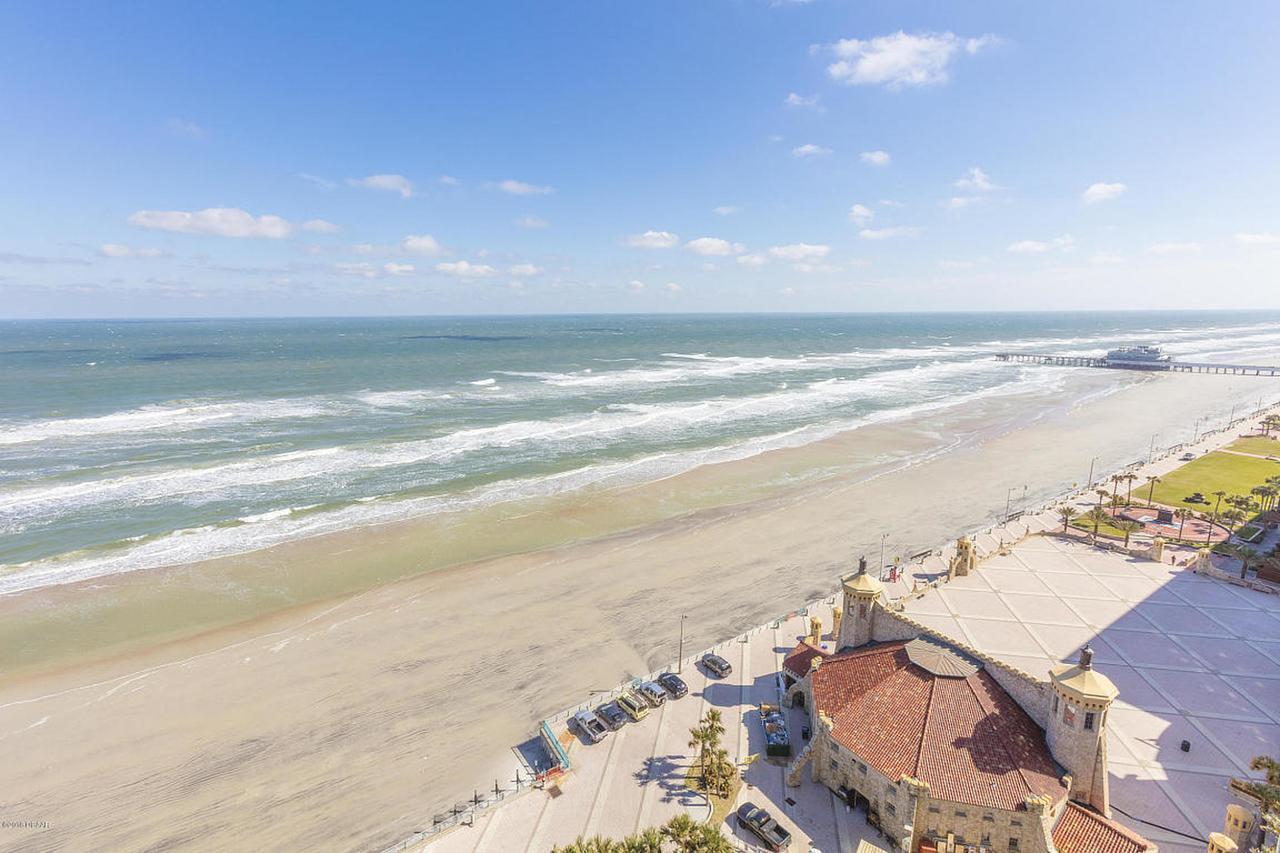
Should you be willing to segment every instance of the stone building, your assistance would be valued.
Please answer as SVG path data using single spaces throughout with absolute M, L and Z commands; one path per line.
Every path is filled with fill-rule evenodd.
M 866 573 L 865 566 L 843 581 L 843 614 L 833 653 L 812 642 L 801 642 L 783 661 L 790 702 L 808 709 L 813 736 L 788 769 L 788 784 L 799 785 L 804 769 L 866 815 L 900 850 L 914 853 L 1154 853 L 1155 845 L 1110 819 L 1106 743 L 1107 711 L 1119 692 L 1105 676 L 1092 668 L 1092 654 L 1086 647 L 1078 664 L 1057 667 L 1043 681 L 931 630 L 885 605 L 882 583 Z

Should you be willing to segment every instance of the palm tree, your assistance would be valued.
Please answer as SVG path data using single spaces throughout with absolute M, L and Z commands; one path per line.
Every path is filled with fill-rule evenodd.
M 1268 497 L 1269 487 L 1264 485 L 1254 487 L 1249 491 L 1252 496 L 1256 497 L 1260 510 L 1265 511 L 1268 505 Z
M 1128 548 L 1131 534 L 1143 529 L 1144 525 L 1139 522 L 1127 520 L 1116 522 L 1112 522 L 1114 526 L 1124 532 L 1124 547 Z
M 1160 477 L 1154 475 L 1146 476 L 1147 481 L 1149 485 L 1148 506 L 1153 506 L 1153 495 L 1155 486 L 1162 481 Z
M 697 823 L 686 813 L 682 812 L 671 819 L 660 829 L 661 837 L 674 843 L 679 850 L 687 849 L 697 830 Z
M 1125 475 L 1115 474 L 1109 478 L 1112 485 L 1112 494 L 1114 498 L 1118 498 L 1120 485 L 1124 480 Z
M 1223 499 L 1226 495 L 1226 491 L 1221 490 L 1213 492 L 1217 499 L 1213 513 L 1209 523 L 1208 529 L 1205 542 L 1206 546 L 1211 541 L 1212 533 L 1212 528 L 1217 521 L 1219 508 Z
M 1064 533 L 1068 532 L 1068 528 L 1071 522 L 1080 513 L 1072 506 L 1064 503 L 1057 508 L 1058 517 L 1064 525 L 1063 530 Z
M 1175 509 L 1174 514 L 1179 520 L 1179 527 L 1178 540 L 1183 539 L 1183 530 L 1188 519 L 1194 517 L 1194 513 L 1190 510 L 1183 507 Z
M 1085 519 L 1091 522 L 1093 527 L 1093 538 L 1096 542 L 1099 532 L 1099 527 L 1102 523 L 1110 521 L 1110 515 L 1103 509 L 1099 506 L 1088 511 L 1085 515 Z
M 1098 502 L 1097 506 L 1100 510 L 1104 501 L 1110 494 L 1105 488 L 1097 488 L 1095 491 L 1098 496 Z
M 1133 483 L 1138 479 L 1138 475 L 1131 473 L 1127 473 L 1121 477 L 1127 483 L 1126 506 L 1131 505 L 1132 501 L 1131 499 L 1132 493 Z
M 622 841 L 622 853 L 662 853 L 662 843 L 663 839 L 660 828 L 648 827 L 636 835 L 630 836 Z
M 698 725 L 690 729 L 690 739 L 687 747 L 698 750 L 699 769 L 700 779 L 705 786 L 706 774 L 706 758 L 710 740 L 710 734 L 704 721 L 700 721 Z
M 1239 509 L 1233 509 L 1223 513 L 1223 518 L 1227 523 L 1228 531 L 1233 534 L 1237 526 L 1247 517 L 1245 513 Z
M 1219 550 L 1231 556 L 1241 560 L 1242 564 L 1240 579 L 1246 579 L 1250 563 L 1257 555 L 1253 549 L 1246 546 L 1227 542 L 1220 545 Z
M 710 746 L 714 749 L 720 745 L 720 738 L 725 733 L 725 729 L 722 719 L 722 711 L 715 709 L 709 709 L 704 718 L 704 722 L 710 734 Z

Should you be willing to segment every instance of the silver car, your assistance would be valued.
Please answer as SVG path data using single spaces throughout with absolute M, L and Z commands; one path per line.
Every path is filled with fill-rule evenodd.
M 668 695 L 665 689 L 655 682 L 651 681 L 647 681 L 638 686 L 637 691 L 645 700 L 650 705 L 655 708 L 662 706 L 666 702 Z

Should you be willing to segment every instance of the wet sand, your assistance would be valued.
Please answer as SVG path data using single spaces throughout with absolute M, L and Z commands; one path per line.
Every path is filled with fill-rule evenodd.
M 477 786 L 486 787 L 539 718 L 674 657 L 679 613 L 689 613 L 686 650 L 700 649 L 827 592 L 860 552 L 875 556 L 884 530 L 892 552 L 924 549 L 990 521 L 1026 483 L 1031 503 L 1082 482 L 1094 455 L 1099 473 L 1145 456 L 1152 432 L 1174 440 L 1214 403 L 1258 388 L 1257 380 L 1193 376 L 1136 379 L 1127 390 L 1015 427 L 1016 399 L 912 423 L 872 426 L 809 446 L 716 466 L 619 492 L 474 517 L 397 524 L 329 536 L 214 563 L 115 577 L 0 600 L 6 672 L 0 679 L 0 811 L 8 820 L 47 821 L 48 829 L 0 829 L 0 850 L 72 849 L 369 850 L 389 845 Z M 511 554 L 446 566 L 469 547 Z M 949 451 L 904 466 L 904 460 L 949 446 Z

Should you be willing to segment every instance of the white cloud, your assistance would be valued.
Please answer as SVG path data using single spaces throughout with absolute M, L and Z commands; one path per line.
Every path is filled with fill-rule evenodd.
M 714 237 L 701 237 L 692 240 L 685 244 L 685 248 L 705 256 L 725 256 L 733 254 L 739 254 L 745 249 L 741 244 L 733 243 L 723 239 Z
M 940 203 L 942 206 L 948 209 L 956 210 L 984 202 L 984 198 L 980 196 L 954 196 Z
M 1240 244 L 1249 245 L 1269 245 L 1280 244 L 1280 234 L 1268 233 L 1239 233 L 1235 235 L 1235 241 Z
M 136 248 L 118 244 L 102 244 L 99 248 L 99 254 L 105 257 L 116 258 L 149 258 L 160 257 L 165 254 L 162 250 L 154 248 Z
M 375 265 L 366 262 L 348 263 L 337 263 L 334 266 L 337 271 L 345 274 L 367 278 L 376 278 L 379 274 L 379 270 Z
M 461 181 L 455 177 L 448 175 L 440 175 L 437 179 L 438 183 L 443 185 L 456 187 L 461 185 Z
M 1102 253 L 1101 252 L 1093 255 L 1090 259 L 1090 263 L 1097 265 L 1114 265 L 1124 263 L 1125 260 L 1123 256 L 1113 253 Z
M 497 272 L 493 267 L 485 264 L 472 264 L 464 259 L 454 262 L 443 262 L 435 264 L 435 269 L 439 272 L 463 278 L 471 279 L 491 277 Z
M 973 261 L 965 260 L 942 259 L 936 263 L 940 268 L 950 270 L 959 270 L 972 268 L 976 265 Z
M 355 253 L 365 255 L 373 254 L 378 249 L 373 244 L 365 243 L 352 245 L 352 249 Z
M 194 212 L 180 211 L 159 211 L 139 210 L 128 217 L 129 224 L 145 228 L 179 233 L 223 236 L 227 237 L 281 239 L 289 236 L 294 230 L 293 224 L 280 217 L 272 215 L 254 216 L 239 208 L 210 208 Z
M 532 215 L 525 215 L 514 220 L 514 224 L 520 227 L 528 229 L 543 229 L 548 228 L 550 223 L 546 220 Z
M 404 176 L 397 174 L 378 174 L 359 178 L 347 178 L 348 185 L 383 191 L 397 192 L 404 198 L 411 198 L 414 192 L 414 187 L 412 182 Z
M 166 123 L 166 127 L 172 135 L 182 136 L 193 139 L 203 139 L 207 134 L 207 130 L 194 121 L 178 118 L 171 118 Z
M 891 157 L 888 152 L 881 150 L 862 152 L 859 159 L 864 163 L 879 167 L 887 166 L 891 161 Z
M 793 157 L 802 158 L 816 156 L 828 155 L 832 153 L 832 149 L 824 146 L 808 143 L 796 147 L 792 149 L 791 153 Z
M 668 282 L 664 285 L 664 289 L 670 293 L 675 294 L 681 292 L 683 288 L 677 282 Z
M 1108 183 L 1098 182 L 1089 186 L 1082 194 L 1082 200 L 1087 204 L 1094 204 L 1115 199 L 1128 190 L 1124 183 Z
M 882 199 L 877 203 L 882 206 L 894 208 L 900 208 L 905 207 L 905 204 L 891 199 Z
M 805 109 L 811 109 L 818 112 L 825 112 L 818 95 L 802 96 L 792 91 L 784 100 L 784 104 L 790 108 Z
M 915 226 L 895 226 L 876 229 L 863 229 L 859 231 L 859 238 L 870 240 L 882 240 L 903 237 L 911 237 L 918 236 L 922 229 Z
M 785 296 L 790 296 L 794 295 L 795 291 L 793 287 L 788 286 L 780 289 L 778 291 L 779 294 Z
M 740 208 L 736 206 L 727 205 L 724 205 L 713 208 L 714 213 L 720 216 L 729 216 L 740 212 Z
M 509 274 L 518 277 L 528 277 L 537 275 L 544 271 L 541 268 L 533 264 L 525 263 L 513 265 L 509 269 Z
M 964 39 L 950 32 L 910 34 L 900 32 L 867 40 L 845 39 L 830 45 L 838 60 L 828 66 L 827 72 L 832 79 L 846 85 L 884 85 L 894 91 L 910 86 L 924 86 L 945 83 L 949 78 L 949 66 L 954 58 L 961 53 L 972 55 L 986 47 L 998 43 L 998 38 L 992 35 Z
M 321 219 L 313 219 L 305 222 L 300 226 L 303 230 L 320 233 L 333 233 L 339 230 L 339 226 L 331 222 Z
M 448 250 L 444 247 L 430 234 L 408 235 L 401 241 L 401 249 L 408 253 L 434 257 L 448 254 Z
M 632 248 L 655 249 L 668 249 L 676 246 L 680 243 L 678 235 L 671 232 L 650 230 L 638 235 L 632 235 L 626 238 L 626 244 Z
M 555 191 L 551 186 L 539 186 L 511 179 L 501 181 L 497 186 L 500 190 L 506 193 L 514 195 L 534 195 L 549 194 Z
M 839 267 L 831 264 L 814 264 L 801 262 L 793 264 L 791 268 L 797 272 L 805 274 L 824 273 L 830 273 L 839 271 Z
M 415 266 L 412 264 L 389 262 L 383 265 L 383 269 L 390 275 L 399 276 L 411 274 L 415 271 Z
M 304 172 L 297 174 L 299 178 L 320 188 L 326 190 L 332 190 L 337 186 L 337 182 L 318 176 Z
M 848 216 L 849 220 L 859 226 L 864 225 L 874 217 L 874 212 L 869 208 L 856 202 L 850 209 Z
M 628 290 L 633 293 L 640 293 L 644 291 L 646 286 L 642 281 L 637 280 L 633 280 L 628 283 Z
M 1195 253 L 1200 252 L 1202 248 L 1200 244 L 1193 242 L 1163 242 L 1154 244 L 1147 249 L 1149 253 L 1158 255 L 1169 254 L 1174 254 Z
M 1022 240 L 1009 245 L 1007 251 L 1013 253 L 1043 253 L 1055 250 L 1068 250 L 1074 246 L 1074 239 L 1069 235 L 1063 235 L 1048 241 Z
M 826 257 L 830 251 L 830 245 L 798 243 L 771 247 L 767 252 L 771 257 L 783 260 L 799 262 Z
M 989 176 L 979 167 L 970 167 L 963 177 L 953 183 L 956 188 L 979 192 L 990 192 L 999 188 L 990 181 Z
M 754 253 L 741 255 L 736 259 L 740 265 L 750 267 L 758 267 L 767 263 L 767 259 L 763 254 Z

